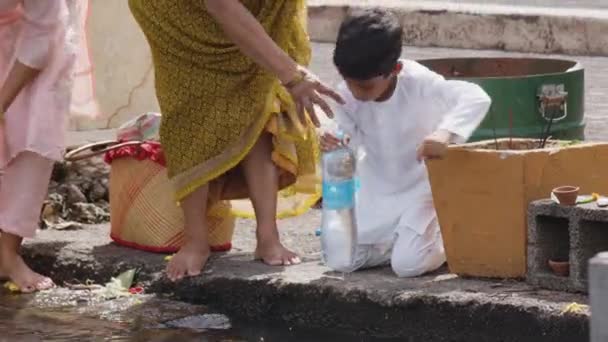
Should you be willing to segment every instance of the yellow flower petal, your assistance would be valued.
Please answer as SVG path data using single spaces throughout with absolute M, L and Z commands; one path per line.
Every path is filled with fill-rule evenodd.
M 14 283 L 10 281 L 9 281 L 4 284 L 4 288 L 13 293 L 21 292 L 20 289 L 20 287 Z
M 587 310 L 588 309 L 588 305 L 579 304 L 575 302 L 569 304 L 562 310 L 562 314 L 570 313 L 571 314 L 580 314 Z

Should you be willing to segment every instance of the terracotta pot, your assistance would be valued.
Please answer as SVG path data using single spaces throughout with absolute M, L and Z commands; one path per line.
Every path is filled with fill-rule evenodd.
M 561 186 L 556 188 L 552 191 L 559 201 L 560 204 L 568 206 L 572 206 L 576 205 L 576 203 L 580 187 L 572 186 Z
M 548 262 L 549 266 L 551 269 L 556 275 L 565 277 L 569 276 L 569 261 L 557 260 L 549 260 Z

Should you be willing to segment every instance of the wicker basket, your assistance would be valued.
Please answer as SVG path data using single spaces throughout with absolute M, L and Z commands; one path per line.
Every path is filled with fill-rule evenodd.
M 121 245 L 150 252 L 172 253 L 178 250 L 184 241 L 184 220 L 182 211 L 174 200 L 172 185 L 169 180 L 163 158 L 150 158 L 144 147 L 157 143 L 128 142 L 122 143 L 113 141 L 88 145 L 70 152 L 66 156 L 67 161 L 77 161 L 105 153 L 106 161 L 111 164 L 109 189 L 110 197 L 111 235 L 112 240 Z M 216 251 L 226 251 L 230 249 L 235 220 L 232 215 L 227 215 L 231 208 L 227 202 L 220 202 L 207 212 L 211 250 Z

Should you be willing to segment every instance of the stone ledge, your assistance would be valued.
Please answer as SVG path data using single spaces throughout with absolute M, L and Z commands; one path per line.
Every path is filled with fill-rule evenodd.
M 151 292 L 172 293 L 178 298 L 190 302 L 207 304 L 234 317 L 256 321 L 270 321 L 297 327 L 336 329 L 383 337 L 407 338 L 418 341 L 484 341 L 493 340 L 527 342 L 540 342 L 583 341 L 588 339 L 589 312 L 581 314 L 561 314 L 566 305 L 573 302 L 586 304 L 588 298 L 582 295 L 540 290 L 520 282 L 510 281 L 485 281 L 461 278 L 442 272 L 416 279 L 398 279 L 387 269 L 372 270 L 344 276 L 333 273 L 319 263 L 319 242 L 313 233 L 319 222 L 319 213 L 314 211 L 304 216 L 283 221 L 281 232 L 283 240 L 298 251 L 304 258 L 304 264 L 283 269 L 268 267 L 250 260 L 255 244 L 252 221 L 239 221 L 234 243 L 236 247 L 232 252 L 214 257 L 203 277 L 172 285 L 162 278 L 160 273 L 165 266 L 162 255 L 150 254 L 119 247 L 109 243 L 108 226 L 91 226 L 76 232 L 44 230 L 40 232 L 38 239 L 25 247 L 25 254 L 35 268 L 53 276 L 57 282 L 91 279 L 101 283 L 122 271 L 132 268 L 141 268 L 140 279 Z
M 322 42 L 335 42 L 339 26 L 349 9 L 365 7 L 380 6 L 392 9 L 399 17 L 404 25 L 406 45 L 425 47 L 438 47 L 486 49 L 539 53 L 561 53 L 577 55 L 608 55 L 608 28 L 608 11 L 604 10 L 547 8 L 480 4 L 455 4 L 436 1 L 424 2 L 417 2 L 394 0 L 310 0 L 308 9 L 309 17 L 309 30 L 312 40 Z

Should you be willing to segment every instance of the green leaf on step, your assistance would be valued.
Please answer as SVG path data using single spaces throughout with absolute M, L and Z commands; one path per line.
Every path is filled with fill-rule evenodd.
M 123 288 L 128 289 L 132 287 L 134 279 L 136 270 L 132 269 L 122 273 L 114 279 L 117 279 L 120 283 Z
M 570 141 L 561 141 L 559 144 L 560 147 L 568 147 L 577 145 L 582 143 L 582 141 L 578 140 L 572 140 Z

